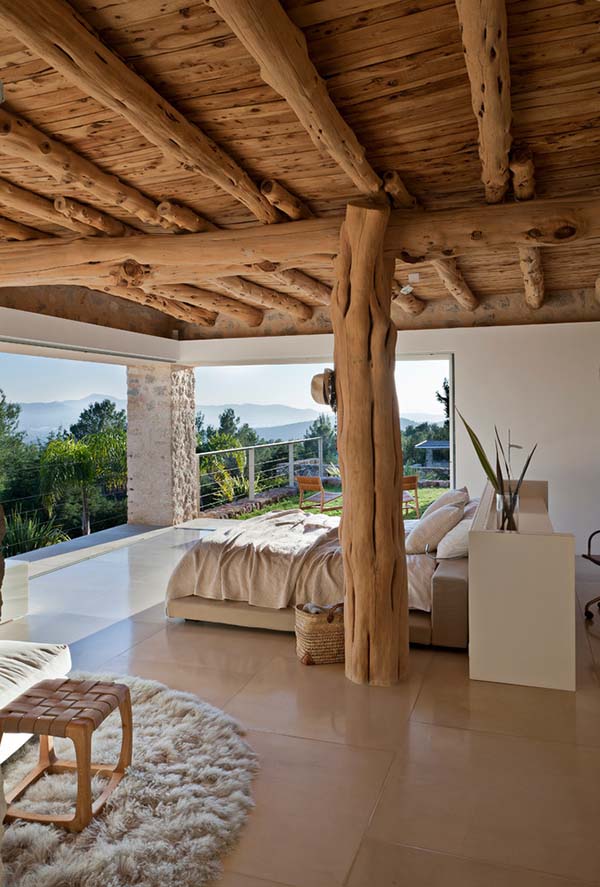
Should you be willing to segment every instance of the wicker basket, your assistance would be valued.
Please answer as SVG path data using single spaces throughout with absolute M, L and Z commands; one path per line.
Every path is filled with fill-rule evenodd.
M 344 661 L 344 634 L 343 603 L 330 607 L 327 612 L 312 614 L 304 611 L 301 604 L 295 606 L 295 626 L 297 655 L 303 664 L 310 665 L 339 663 Z

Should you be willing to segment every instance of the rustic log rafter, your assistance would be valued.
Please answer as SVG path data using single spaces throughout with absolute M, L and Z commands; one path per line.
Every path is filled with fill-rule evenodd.
M 33 6 L 16 0 L 3 0 L 0 4 L 0 22 L 20 40 L 75 85 L 104 105 L 123 117 L 152 144 L 156 145 L 164 155 L 205 176 L 242 203 L 261 221 L 269 223 L 277 220 L 277 213 L 245 171 L 223 150 L 154 90 L 152 86 L 139 76 L 117 55 L 99 40 L 82 18 L 64 0 L 37 0 Z
M 43 239 L 48 235 L 38 230 L 30 227 L 18 222 L 16 222 L 4 217 L 0 217 L 0 238 L 5 240 L 18 241 L 28 241 L 38 239 Z
M 325 85 L 309 56 L 304 35 L 292 22 L 277 0 L 245 0 L 244 4 L 236 0 L 207 0 L 232 30 L 259 65 L 262 79 L 286 100 L 318 148 L 327 152 L 345 172 L 361 193 L 371 196 L 379 194 L 382 188 L 382 180 L 367 161 L 364 150 L 353 131 L 344 120 L 332 101 Z
M 314 217 L 314 213 L 296 196 L 292 194 L 279 183 L 272 179 L 262 180 L 260 187 L 261 192 L 271 204 L 282 212 L 291 219 L 296 220 L 310 218 Z
M 401 282 L 397 280 L 392 280 L 392 303 L 402 309 L 403 312 L 411 316 L 418 316 L 426 309 L 426 302 L 411 292 L 403 291 L 405 288 Z
M 140 233 L 126 224 L 104 212 L 93 207 L 82 204 L 71 198 L 62 196 L 54 199 L 54 209 L 67 219 L 81 222 L 95 231 L 109 236 L 120 237 L 134 235 Z
M 33 192 L 20 187 L 4 179 L 0 179 L 0 204 L 25 213 L 33 217 L 80 234 L 94 235 L 96 232 L 94 228 L 77 220 L 65 217 L 62 213 L 56 210 L 52 201 Z
M 531 150 L 525 145 L 515 145 L 511 151 L 510 156 L 510 169 L 512 176 L 514 197 L 518 200 L 528 200 L 533 198 L 535 194 L 535 171 L 533 157 Z
M 452 258 L 438 259 L 432 260 L 431 265 L 441 281 L 453 299 L 463 308 L 470 311 L 474 311 L 478 307 L 479 301 L 466 282 L 458 266 L 456 259 Z
M 389 208 L 350 204 L 340 235 L 340 249 L 336 264 L 337 281 L 332 302 L 340 465 L 344 495 L 344 510 L 340 530 L 344 568 L 344 607 L 346 676 L 353 682 L 387 686 L 404 677 L 408 667 L 408 622 L 407 579 L 402 511 L 402 456 L 399 415 L 394 378 L 396 333 L 390 314 L 393 261 L 384 258 L 384 240 Z
M 524 288 L 525 300 L 528 306 L 535 310 L 540 308 L 544 302 L 545 290 L 543 269 L 541 259 L 541 252 L 539 248 L 521 246 L 519 249 L 519 261 L 524 283 Z
M 470 85 L 472 107 L 479 127 L 479 150 L 486 201 L 490 203 L 499 203 L 506 194 L 509 181 L 509 155 L 511 147 L 511 127 L 512 119 L 506 6 L 504 0 L 456 0 L 466 64 Z
M 208 311 L 203 308 L 186 304 L 153 294 L 147 293 L 141 289 L 125 285 L 113 284 L 108 284 L 104 281 L 99 281 L 95 283 L 87 282 L 79 284 L 93 290 L 105 292 L 118 297 L 156 310 L 180 321 L 206 327 L 214 326 L 218 315 L 213 311 Z
M 237 230 L 222 230 L 196 234 L 140 234 L 136 237 L 116 238 L 46 238 L 26 243 L 0 244 L 0 279 L 27 273 L 62 272 L 68 284 L 69 267 L 94 262 L 119 263 L 131 258 L 140 264 L 172 269 L 170 283 L 175 280 L 172 274 L 181 274 L 181 283 L 189 271 L 209 277 L 226 277 L 238 273 L 242 266 L 250 270 L 266 260 L 275 264 L 310 262 L 313 255 L 334 257 L 338 253 L 340 217 L 327 217 Z M 385 254 L 416 266 L 437 259 L 452 259 L 476 250 L 504 249 L 522 245 L 558 249 L 571 244 L 600 239 L 600 197 L 579 197 L 547 199 L 456 210 L 426 211 L 395 210 L 391 213 L 385 241 Z

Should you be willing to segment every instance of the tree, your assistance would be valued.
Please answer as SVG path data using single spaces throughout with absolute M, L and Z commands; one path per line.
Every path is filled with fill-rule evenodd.
M 0 495 L 4 492 L 9 481 L 17 450 L 21 450 L 24 446 L 24 433 L 18 430 L 20 410 L 20 405 L 8 402 L 4 393 L 0 388 Z
M 90 435 L 108 431 L 126 431 L 127 423 L 125 410 L 118 410 L 113 402 L 109 398 L 102 401 L 96 401 L 82 411 L 77 422 L 70 426 L 70 434 L 77 440 L 81 440 Z
M 438 391 L 435 396 L 438 402 L 443 406 L 446 423 L 447 425 L 449 423 L 450 411 L 450 395 L 449 382 L 448 378 L 444 378 L 442 386 L 442 392 Z
M 86 535 L 90 533 L 90 497 L 97 484 L 102 481 L 110 489 L 116 489 L 124 484 L 126 477 L 126 433 L 122 430 L 111 430 L 89 435 L 84 440 L 77 440 L 73 437 L 50 440 L 41 458 L 40 469 L 41 489 L 50 514 L 58 500 L 74 490 L 80 496 L 82 534 Z
M 229 407 L 222 412 L 219 417 L 219 425 L 218 432 L 225 435 L 237 436 L 240 423 L 240 419 L 236 416 L 233 408 Z
M 321 437 L 323 440 L 323 458 L 324 462 L 335 462 L 337 459 L 337 443 L 336 432 L 331 420 L 327 414 L 322 413 L 311 424 L 305 433 L 305 439 L 316 437 Z M 303 444 L 303 457 L 308 458 L 314 455 L 315 444 Z

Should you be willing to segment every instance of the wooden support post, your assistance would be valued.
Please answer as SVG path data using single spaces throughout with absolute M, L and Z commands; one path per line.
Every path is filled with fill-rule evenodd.
M 519 247 L 519 261 L 524 283 L 525 301 L 530 308 L 537 310 L 542 306 L 545 294 L 544 275 L 541 260 L 541 253 L 538 247 Z
M 394 379 L 396 331 L 390 315 L 393 262 L 384 258 L 384 239 L 390 208 L 350 204 L 340 236 L 340 250 L 337 261 L 337 281 L 332 300 L 332 317 L 338 410 L 338 446 L 345 505 L 340 527 L 345 583 L 346 676 L 354 682 L 385 686 L 395 683 L 406 674 L 408 665 L 408 620 L 407 581 L 402 510 L 402 455 L 398 406 Z

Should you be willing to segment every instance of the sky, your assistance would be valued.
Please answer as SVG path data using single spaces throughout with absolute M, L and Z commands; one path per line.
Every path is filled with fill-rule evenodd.
M 93 393 L 126 398 L 126 372 L 123 366 L 24 355 L 0 354 L 0 386 L 8 400 L 19 402 L 65 400 L 79 399 Z M 277 403 L 295 407 L 319 409 L 310 396 L 310 381 L 313 375 L 323 370 L 322 364 L 297 364 L 242 367 L 206 367 L 196 369 L 197 402 L 205 404 L 240 403 Z M 441 415 L 441 409 L 435 398 L 435 392 L 441 388 L 444 377 L 448 375 L 448 361 L 444 359 L 404 360 L 397 363 L 396 375 L 401 414 L 420 412 Z

